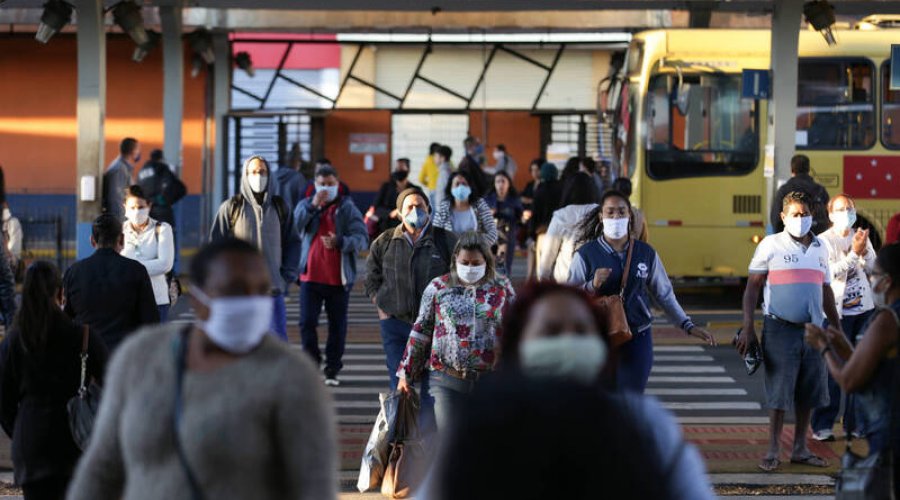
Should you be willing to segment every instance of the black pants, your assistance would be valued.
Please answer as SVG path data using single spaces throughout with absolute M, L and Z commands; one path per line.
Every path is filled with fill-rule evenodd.
M 32 482 L 22 487 L 25 500 L 63 500 L 65 499 L 69 478 L 52 477 L 41 480 Z

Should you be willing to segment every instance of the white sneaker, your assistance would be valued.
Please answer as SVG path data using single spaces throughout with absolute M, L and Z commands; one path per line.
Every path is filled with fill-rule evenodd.
M 336 387 L 340 386 L 340 381 L 335 377 L 325 378 L 325 385 L 331 387 Z
M 834 441 L 835 439 L 833 431 L 829 429 L 824 429 L 826 430 L 817 431 L 813 433 L 813 439 L 821 442 L 828 441 Z

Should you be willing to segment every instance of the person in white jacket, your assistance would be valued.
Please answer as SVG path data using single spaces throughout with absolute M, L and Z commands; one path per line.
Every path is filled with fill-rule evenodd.
M 157 221 L 149 217 L 150 203 L 144 196 L 143 190 L 139 186 L 133 185 L 126 190 L 124 209 L 126 219 L 123 226 L 124 244 L 121 255 L 136 260 L 145 266 L 150 278 L 161 322 L 166 322 L 170 306 L 169 289 L 166 275 L 173 267 L 175 251 L 172 227 L 168 223 Z
M 24 236 L 21 224 L 18 218 L 12 215 L 7 203 L 3 205 L 2 212 L 2 233 L 5 239 L 7 247 L 6 249 L 10 257 L 10 266 L 14 271 L 22 257 L 23 243 Z
M 597 199 L 592 181 L 588 175 L 583 173 L 578 173 L 569 179 L 564 186 L 561 203 L 562 208 L 555 210 L 547 230 L 540 242 L 540 247 L 537 253 L 537 280 L 542 281 L 554 280 L 559 283 L 567 283 L 569 270 L 576 249 L 575 242 L 581 223 L 590 212 L 597 207 Z

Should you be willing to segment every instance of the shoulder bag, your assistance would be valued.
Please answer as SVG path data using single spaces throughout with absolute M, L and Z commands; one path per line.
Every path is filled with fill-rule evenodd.
M 606 296 L 599 296 L 594 299 L 597 306 L 602 312 L 605 323 L 604 327 L 610 343 L 612 347 L 617 347 L 632 339 L 632 333 L 628 324 L 624 304 L 624 295 L 629 276 L 633 250 L 635 243 L 633 239 L 628 242 L 628 249 L 622 277 L 621 287 L 618 294 Z
M 175 340 L 176 379 L 174 409 L 172 421 L 175 451 L 189 484 L 192 500 L 205 500 L 205 496 L 194 472 L 189 463 L 180 437 L 179 430 L 183 406 L 183 381 L 186 368 L 186 362 L 188 346 L 188 336 L 190 331 L 189 327 L 181 331 L 179 335 Z
M 95 419 L 100 406 L 101 388 L 92 381 L 88 384 L 87 375 L 87 368 L 89 337 L 89 328 L 86 324 L 82 326 L 82 346 L 80 354 L 80 382 L 78 392 L 67 403 L 67 411 L 70 430 L 75 444 L 83 451 L 87 449 Z
M 893 455 L 890 447 L 863 457 L 853 452 L 851 446 L 853 438 L 852 433 L 848 433 L 846 450 L 841 460 L 842 467 L 835 484 L 835 500 L 896 500 L 894 480 Z M 892 386 L 896 387 L 900 382 L 900 364 L 894 370 Z M 897 323 L 900 331 L 900 319 L 893 310 L 881 307 L 878 311 L 886 310 L 892 314 Z M 851 411 L 847 413 L 853 418 L 855 412 Z M 896 414 L 891 418 L 899 418 Z M 852 422 L 847 428 L 852 428 Z

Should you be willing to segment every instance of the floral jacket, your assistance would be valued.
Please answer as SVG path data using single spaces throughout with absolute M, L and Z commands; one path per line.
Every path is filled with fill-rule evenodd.
M 417 320 L 414 324 L 405 352 L 397 373 L 398 377 L 414 380 L 421 378 L 427 362 L 430 369 L 440 371 L 446 367 L 459 371 L 490 371 L 495 367 L 499 353 L 499 329 L 504 309 L 514 298 L 515 294 L 510 281 L 505 277 L 498 275 L 492 280 L 478 286 L 451 286 L 449 274 L 433 279 L 424 292 Z

